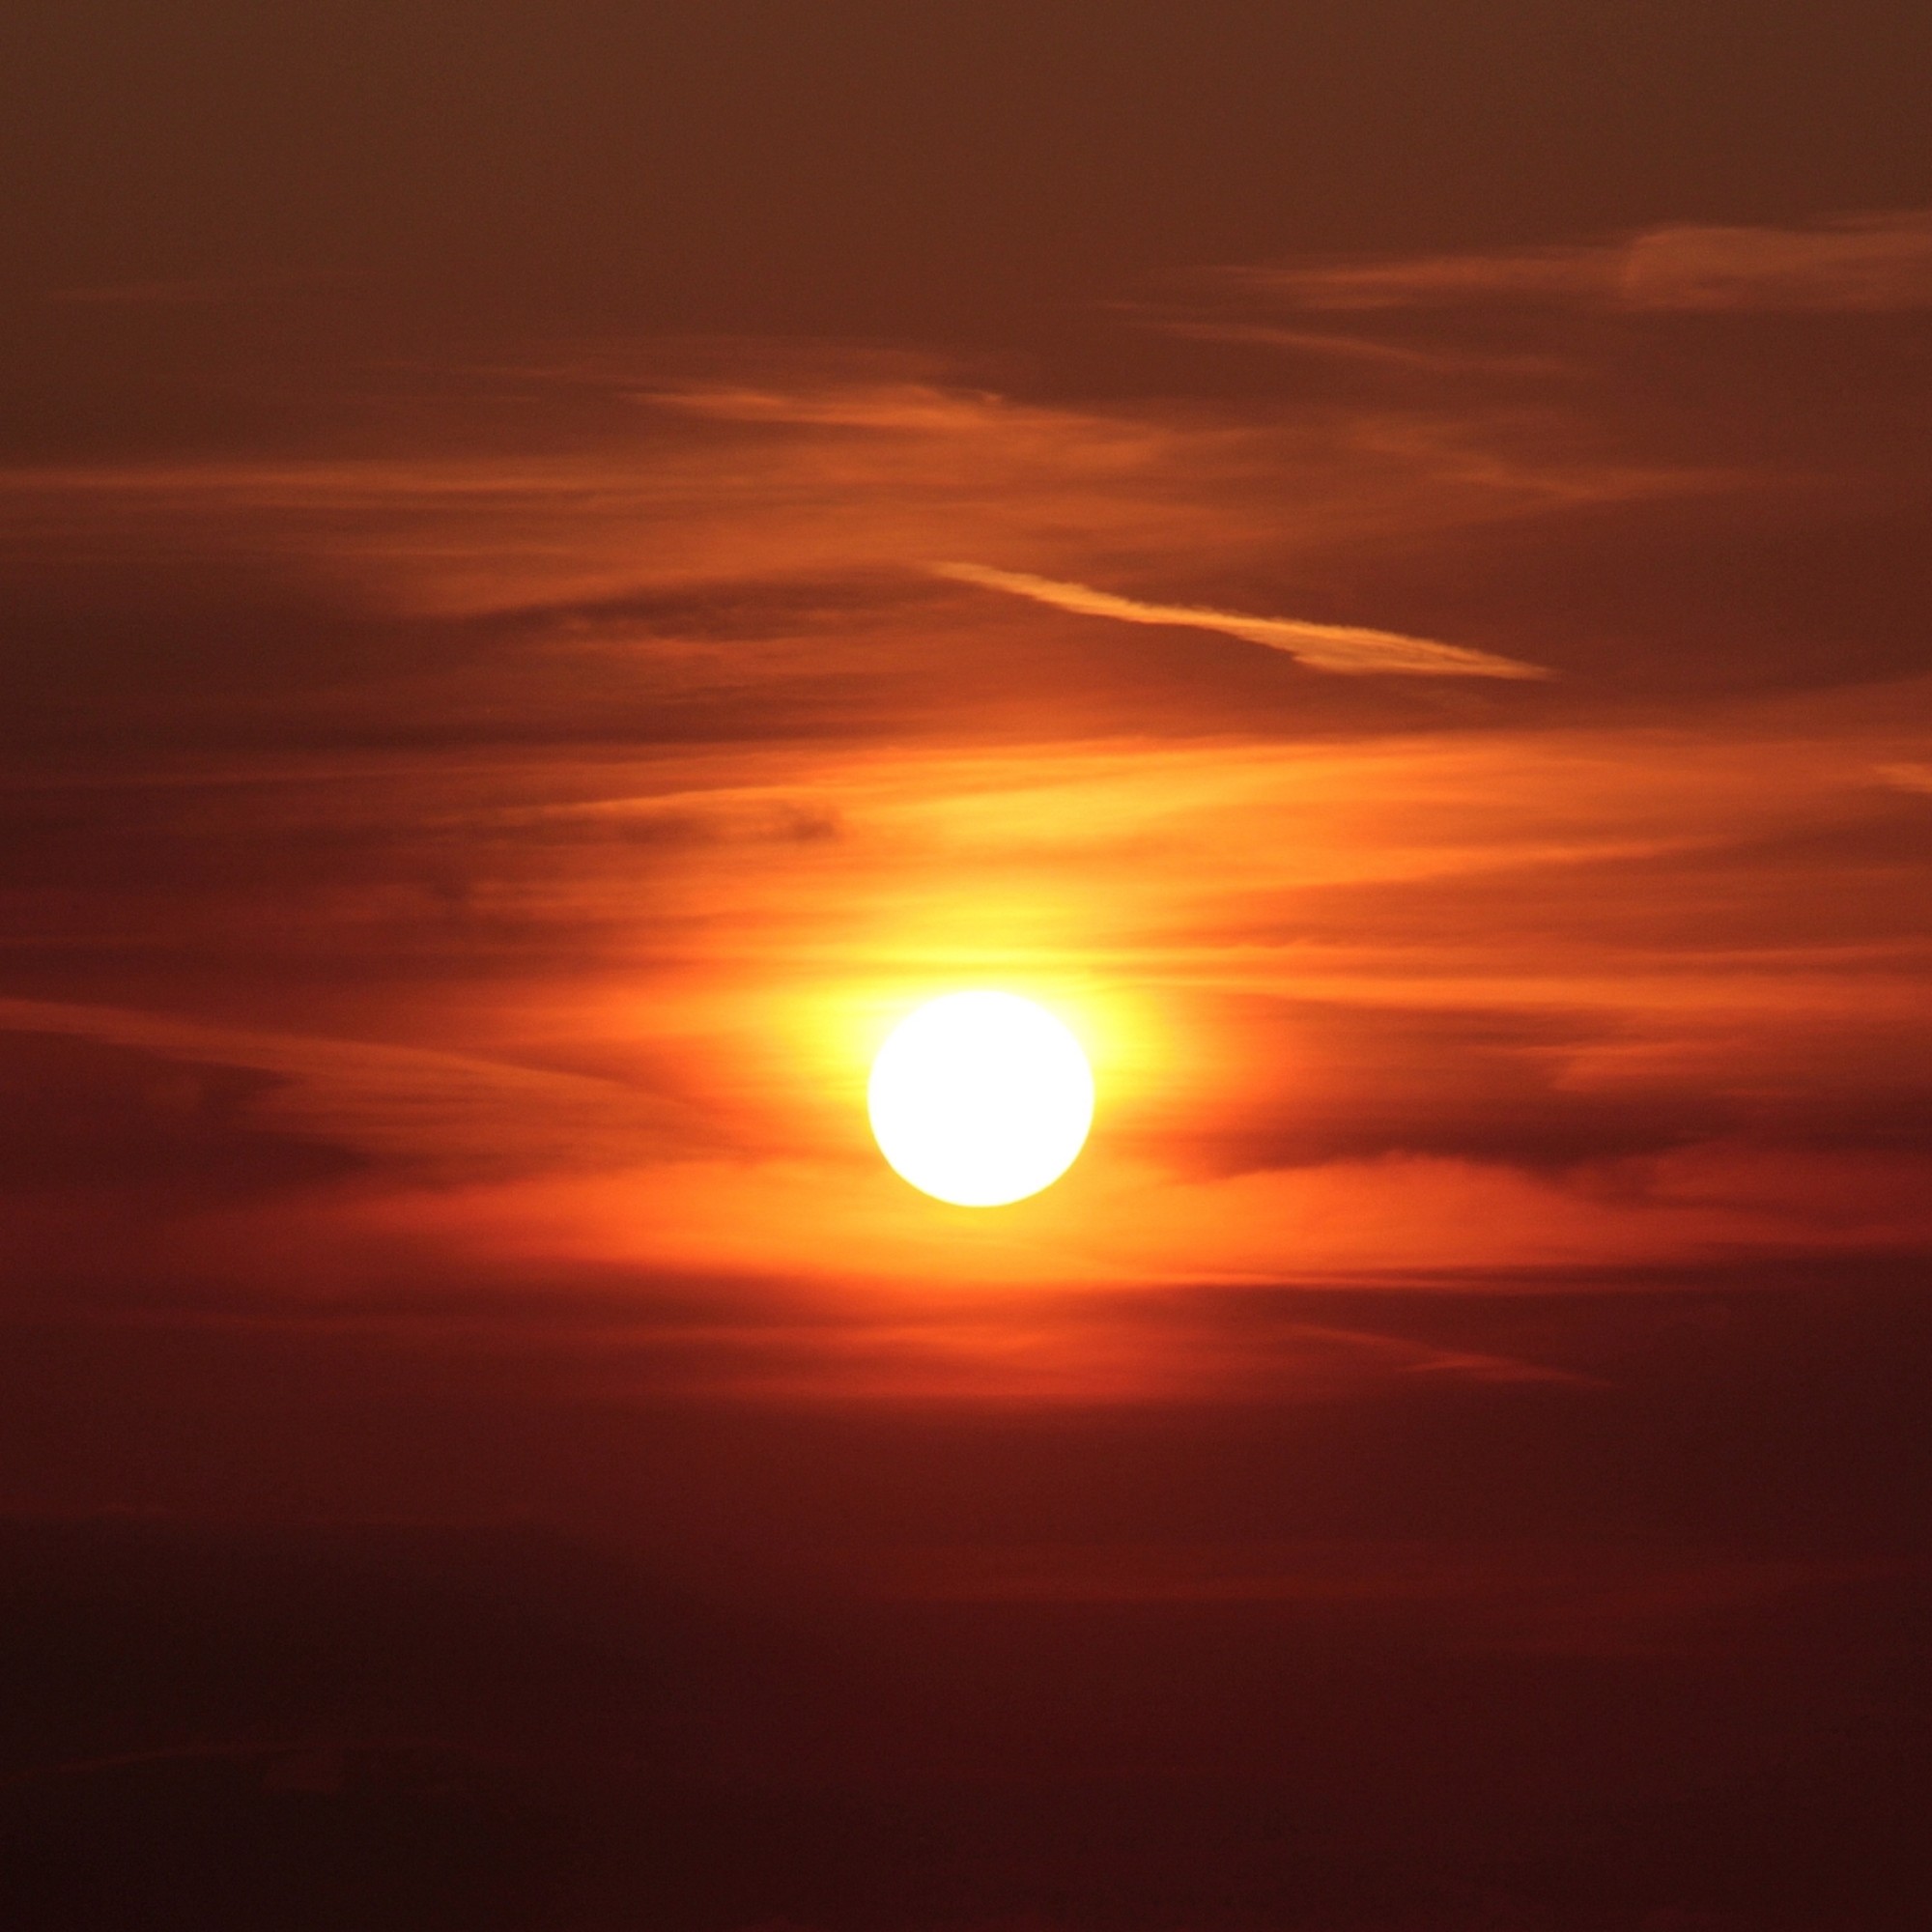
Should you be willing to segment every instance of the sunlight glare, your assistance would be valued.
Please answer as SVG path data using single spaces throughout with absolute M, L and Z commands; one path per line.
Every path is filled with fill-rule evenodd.
M 968 1207 L 999 1207 L 1037 1193 L 1066 1172 L 1087 1139 L 1094 1108 L 1094 1078 L 1080 1044 L 1061 1021 L 1032 1002 L 1008 993 L 982 990 L 952 994 L 919 1008 L 889 1036 L 873 1065 L 867 1098 L 873 1132 L 889 1164 L 912 1185 L 942 1201 Z

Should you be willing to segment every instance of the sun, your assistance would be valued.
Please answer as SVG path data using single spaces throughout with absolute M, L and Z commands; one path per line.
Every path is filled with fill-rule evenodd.
M 888 1037 L 873 1064 L 867 1095 L 872 1129 L 888 1163 L 912 1185 L 942 1201 L 976 1208 L 1002 1206 L 1039 1192 L 1067 1171 L 1087 1139 L 1095 1099 L 1092 1073 L 1079 1042 L 1063 1023 L 1032 1001 L 999 991 L 968 991 L 936 999 L 914 1011 Z

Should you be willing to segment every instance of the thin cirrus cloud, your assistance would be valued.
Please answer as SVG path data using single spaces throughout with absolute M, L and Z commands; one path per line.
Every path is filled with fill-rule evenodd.
M 1731 474 L 1733 444 L 1710 436 L 1760 400 L 1712 380 L 1692 434 L 1588 382 L 1504 406 L 1486 394 L 1264 396 L 1236 410 L 991 395 L 953 370 L 724 350 L 686 385 L 684 351 L 559 367 L 551 387 L 595 433 L 471 447 L 433 420 L 357 455 L 72 464 L 0 476 L 0 532 L 48 717 L 105 721 L 11 789 L 5 895 L 18 960 L 0 1052 L 36 1193 L 1 1220 L 16 1278 L 128 1284 L 164 1257 L 179 1292 L 286 1311 L 408 1282 L 412 1321 L 453 1333 L 479 1281 L 539 1325 L 557 1283 L 642 1313 L 614 1377 L 735 1400 L 1245 1401 L 1334 1386 L 1522 1378 L 1538 1347 L 1396 1352 L 1138 1314 L 1178 1283 L 1229 1308 L 1258 1282 L 1465 1281 L 1511 1269 L 1564 1283 L 1708 1257 L 1920 1254 L 1926 1232 L 1921 857 L 1924 686 L 1866 687 L 1839 661 L 1802 693 L 1760 695 L 1781 631 L 1689 622 L 1674 549 Z M 975 1240 L 935 1222 L 874 1157 L 861 1104 L 870 1029 L 923 987 L 993 972 L 1065 999 L 1093 1022 L 1109 1126 L 1066 1183 Z M 1643 694 L 1681 635 L 1731 708 L 1605 713 L 1599 676 L 1570 677 L 1515 722 L 1443 702 L 1417 724 L 1368 673 L 1536 679 L 1538 666 L 1434 639 L 1437 626 L 1533 656 L 1625 668 Z M 1139 598 L 1099 584 L 1361 581 L 1369 554 L 1422 630 L 1423 637 Z M 1041 607 L 1076 617 L 1212 631 L 1235 644 L 1059 655 L 1031 648 Z M 1822 412 L 1800 453 L 1860 475 L 1865 446 Z M 1113 1314 L 1017 1319 L 1011 1287 L 1085 1309 L 1105 1289 Z M 1575 615 L 1609 579 L 1643 594 L 1591 631 Z M 1335 675 L 1281 685 L 1245 642 Z M 1363 362 L 1424 369 L 1435 351 L 1403 343 Z M 1726 542 L 1769 493 L 1732 492 Z M 940 556 L 1041 561 L 1038 576 Z
M 1230 612 L 1205 607 L 1153 604 L 1083 585 L 974 564 L 953 562 L 931 565 L 938 576 L 1022 597 L 1066 611 L 1131 623 L 1212 631 L 1284 652 L 1313 669 L 1348 675 L 1392 674 L 1537 679 L 1550 675 L 1544 668 L 1465 647 L 1368 628 Z
M 1348 311 L 1447 308 L 1500 301 L 1589 306 L 1658 312 L 1903 312 L 1932 307 L 1932 210 L 1837 215 L 1802 228 L 1683 223 L 1662 225 L 1612 242 L 1292 269 L 1235 270 L 1233 277 L 1249 290 L 1295 309 Z

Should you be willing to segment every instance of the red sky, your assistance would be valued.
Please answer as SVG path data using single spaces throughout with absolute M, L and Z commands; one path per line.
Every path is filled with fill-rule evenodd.
M 0 1490 L 14 1647 L 45 1652 L 47 1690 L 0 1746 L 32 1804 L 98 1761 L 267 1763 L 430 1739 L 569 1785 L 600 1879 L 474 1879 L 448 1923 L 907 1925 L 1837 1927 L 1918 1923 L 1925 1868 L 1893 1806 L 1925 1760 L 1927 1263 L 1932 1257 L 1932 658 L 1927 649 L 1932 191 L 1921 102 L 1932 27 L 1898 5 L 180 5 L 24 2 L 0 29 L 0 554 L 11 695 L 0 724 Z M 920 998 L 978 983 L 1041 998 L 1085 1040 L 1100 1090 L 1092 1146 L 1063 1183 L 1010 1209 L 947 1209 L 885 1168 L 863 1118 L 870 1052 Z M 669 1872 L 610 1861 L 643 1779 L 707 1851 Z M 417 1923 L 412 1844 L 343 1921 Z M 60 1828 L 94 1845 L 149 1830 L 115 1798 Z M 209 1871 L 262 1821 L 209 1799 Z M 270 1909 L 185 1890 L 189 1923 Z

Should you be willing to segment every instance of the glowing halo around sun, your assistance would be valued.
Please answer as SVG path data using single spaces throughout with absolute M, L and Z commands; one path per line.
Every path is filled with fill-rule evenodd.
M 872 1129 L 888 1164 L 913 1186 L 946 1203 L 976 1208 L 1002 1206 L 1039 1192 L 1063 1175 L 1080 1153 L 1091 1126 L 1094 1096 L 1093 1075 L 1079 1042 L 1063 1023 L 1032 1001 L 993 990 L 951 994 L 919 1008 L 890 1034 L 874 1061 L 867 1094 Z

